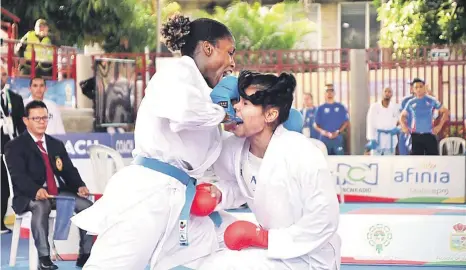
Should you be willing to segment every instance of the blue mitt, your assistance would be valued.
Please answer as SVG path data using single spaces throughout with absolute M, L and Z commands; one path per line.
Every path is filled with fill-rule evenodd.
M 291 107 L 288 119 L 283 124 L 284 127 L 289 130 L 301 133 L 303 128 L 304 122 L 304 120 L 302 114 L 297 110 Z
M 240 118 L 236 117 L 235 111 L 233 107 L 232 100 L 239 100 L 240 96 L 238 90 L 238 78 L 230 75 L 222 79 L 213 89 L 210 95 L 213 102 L 219 105 L 224 108 L 226 113 L 228 117 L 228 122 L 233 121 L 239 124 L 244 122 Z

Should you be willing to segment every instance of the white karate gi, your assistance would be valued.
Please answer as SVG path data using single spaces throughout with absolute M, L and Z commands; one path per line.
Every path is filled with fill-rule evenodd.
M 150 169 L 137 165 L 130 165 L 121 170 L 110 179 L 102 198 L 89 208 L 74 217 L 73 221 L 78 227 L 99 235 L 84 269 L 119 270 L 133 270 L 144 269 L 150 260 L 151 269 L 167 270 L 178 265 L 186 264 L 211 253 L 219 247 L 216 230 L 210 217 L 191 217 L 188 228 L 189 247 L 179 246 L 179 233 L 178 222 L 180 213 L 185 202 L 186 187 L 174 178 Z M 156 73 L 149 83 L 138 113 L 135 132 L 135 149 L 133 154 L 157 159 L 182 169 L 195 178 L 200 178 L 219 156 L 222 142 L 219 126 L 225 115 L 225 109 L 211 102 L 210 95 L 212 89 L 208 86 L 193 60 L 187 56 L 183 56 L 173 64 Z
M 397 135 L 392 135 L 385 133 L 380 133 L 380 142 L 379 139 L 379 134 L 378 130 L 390 130 L 394 129 L 397 125 L 400 113 L 400 105 L 396 103 L 390 102 L 388 107 L 386 109 L 382 104 L 382 100 L 377 102 L 371 105 L 367 114 L 367 124 L 366 137 L 368 141 L 373 140 L 377 141 L 378 145 L 377 150 L 371 150 L 371 155 L 395 155 L 395 149 L 397 145 L 398 141 Z
M 239 251 L 223 250 L 209 256 L 198 269 L 202 270 L 233 269 L 243 270 L 298 269 L 308 269 L 330 270 L 339 269 L 341 260 L 340 256 L 341 240 L 337 233 L 339 218 L 339 210 L 334 181 L 329 171 L 326 160 L 321 151 L 304 135 L 286 130 L 283 126 L 279 126 L 274 133 L 256 176 L 256 182 L 254 194 L 246 182 L 251 179 L 243 179 L 242 172 L 245 152 L 249 151 L 250 143 L 243 138 L 230 137 L 224 143 L 221 155 L 213 167 L 220 180 L 216 184 L 222 192 L 222 202 L 217 209 L 235 208 L 247 202 L 260 225 L 269 232 L 268 249 L 251 248 Z M 254 169 L 244 175 L 254 173 Z

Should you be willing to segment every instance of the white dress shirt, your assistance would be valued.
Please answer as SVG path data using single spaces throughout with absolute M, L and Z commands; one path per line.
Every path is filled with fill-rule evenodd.
M 44 148 L 46 152 L 48 152 L 46 143 L 45 136 L 42 136 L 42 138 L 36 138 L 33 134 L 28 131 L 28 132 L 33 139 L 35 144 L 37 145 L 37 143 L 39 140 L 42 141 L 42 145 Z M 54 174 L 54 178 L 58 189 L 60 186 L 60 184 L 56 176 Z M 47 187 L 47 181 L 45 181 L 43 185 L 43 187 Z M 41 151 L 42 153 L 42 150 L 37 146 L 40 152 Z M 48 153 L 47 154 L 48 156 Z M 45 164 L 44 165 L 45 167 Z
M 49 114 L 50 118 L 48 122 L 48 125 L 46 130 L 46 134 L 51 135 L 62 134 L 66 134 L 63 122 L 60 111 L 55 102 L 52 101 L 47 99 L 43 99 L 42 101 L 44 102 L 47 107 Z M 25 106 L 34 99 L 30 96 L 25 102 Z

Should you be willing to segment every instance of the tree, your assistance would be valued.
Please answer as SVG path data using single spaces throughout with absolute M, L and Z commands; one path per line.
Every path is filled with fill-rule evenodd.
M 155 48 L 156 31 L 157 27 L 156 10 L 153 9 L 153 0 L 121 0 L 117 1 L 111 0 L 37 0 L 34 5 L 30 5 L 30 0 L 2 0 L 3 7 L 9 10 L 22 19 L 19 28 L 20 36 L 33 29 L 35 21 L 39 18 L 47 19 L 49 25 L 52 39 L 56 45 L 80 46 L 94 42 L 101 44 L 105 51 L 110 52 L 125 51 L 142 52 L 145 46 Z M 164 17 L 180 9 L 179 5 L 175 2 L 164 5 L 162 13 Z M 129 47 L 126 48 L 120 44 L 122 40 L 128 40 Z
M 214 8 L 214 13 L 210 14 L 204 11 L 198 11 L 193 14 L 194 17 L 205 17 L 214 19 L 223 23 L 229 27 L 236 40 L 237 50 L 256 50 L 279 49 L 291 49 L 307 34 L 314 31 L 314 23 L 307 19 L 302 4 L 290 3 L 288 2 L 275 4 L 270 9 L 262 6 L 258 2 L 251 4 L 244 2 L 237 2 L 225 9 L 218 6 Z
M 381 0 L 375 0 L 374 3 L 378 9 L 379 19 L 382 23 L 380 35 L 380 46 L 401 49 L 420 46 L 452 44 L 466 42 L 466 18 L 465 9 L 466 1 L 460 0 L 389 0 L 382 3 Z

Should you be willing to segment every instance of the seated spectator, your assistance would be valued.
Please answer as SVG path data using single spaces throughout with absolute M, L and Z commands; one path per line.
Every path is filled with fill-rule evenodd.
M 46 82 L 41 76 L 37 76 L 30 80 L 30 85 L 29 89 L 32 95 L 25 101 L 26 104 L 34 100 L 42 101 L 46 104 L 48 111 L 49 115 L 49 119 L 46 132 L 47 135 L 66 134 L 64 127 L 63 120 L 62 120 L 60 111 L 57 106 L 55 102 L 44 98 L 45 94 L 47 90 L 46 86 Z
M 319 139 L 326 145 L 329 155 L 343 155 L 344 153 L 342 131 L 343 133 L 349 124 L 349 119 L 347 110 L 344 105 L 334 100 L 334 91 L 333 84 L 327 84 L 326 95 L 326 103 L 319 106 L 316 112 L 314 127 L 320 135 Z
M 39 257 L 39 264 L 38 269 L 55 269 L 59 268 L 50 260 L 50 248 L 48 240 L 49 228 L 49 216 L 51 211 L 55 206 L 55 201 L 50 199 L 53 195 L 71 196 L 75 198 L 75 212 L 78 213 L 91 206 L 92 202 L 86 199 L 89 193 L 77 170 L 73 165 L 62 142 L 44 133 L 47 127 L 49 116 L 46 105 L 41 101 L 32 101 L 26 107 L 23 119 L 27 130 L 19 136 L 5 145 L 5 155 L 12 182 L 14 194 L 12 206 L 16 213 L 21 214 L 27 211 L 31 211 L 31 229 Z M 80 230 L 81 239 L 78 259 L 76 263 L 77 267 L 83 267 L 89 256 L 94 239 L 84 231 Z
M 409 101 L 403 109 L 400 121 L 403 133 L 407 134 L 411 134 L 412 146 L 411 155 L 439 155 L 438 143 L 436 136 L 441 130 L 446 121 L 448 120 L 449 112 L 437 99 L 431 96 L 427 95 L 424 81 L 420 79 L 414 79 L 412 83 L 415 97 Z M 436 126 L 433 126 L 433 115 L 434 109 L 438 110 L 441 118 Z M 411 126 L 408 125 L 407 118 L 410 113 L 412 116 L 412 122 Z
M 304 93 L 304 106 L 301 112 L 303 116 L 304 120 L 304 125 L 302 133 L 307 137 L 314 138 L 318 138 L 319 134 L 315 129 L 313 126 L 314 125 L 316 108 L 313 104 L 313 97 L 311 93 Z
M 21 75 L 31 75 L 32 55 L 33 48 L 35 53 L 35 75 L 44 76 L 52 76 L 53 50 L 52 46 L 42 46 L 36 44 L 48 45 L 52 45 L 51 39 L 48 36 L 48 31 L 49 29 L 46 20 L 42 19 L 37 19 L 34 30 L 27 32 L 16 46 L 15 48 L 15 52 L 19 57 L 24 57 L 25 63 L 20 65 L 20 71 Z M 34 43 L 35 45 L 27 44 L 29 43 Z
M 367 114 L 367 124 L 366 137 L 368 141 L 368 149 L 372 155 L 395 155 L 395 148 L 398 142 L 397 136 L 398 132 L 397 124 L 398 122 L 400 112 L 399 105 L 391 101 L 394 92 L 388 87 L 384 89 L 382 100 L 374 103 L 371 105 Z

